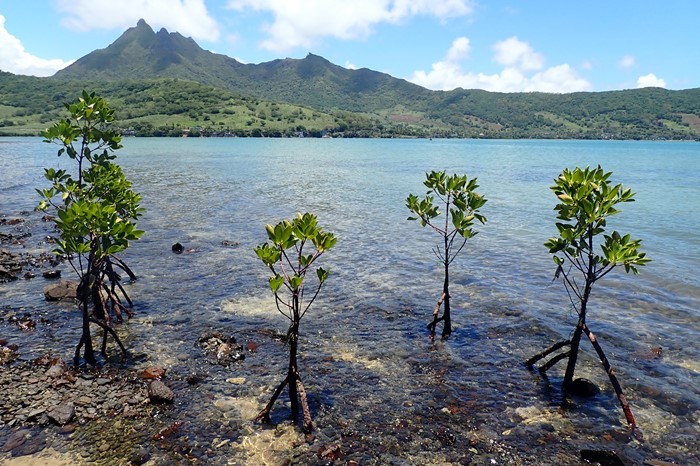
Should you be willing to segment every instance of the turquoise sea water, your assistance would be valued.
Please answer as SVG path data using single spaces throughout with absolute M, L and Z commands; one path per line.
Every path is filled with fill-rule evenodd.
M 143 197 L 146 212 L 139 226 L 148 233 L 124 255 L 140 279 L 129 286 L 138 316 L 128 326 L 129 347 L 146 353 L 146 361 L 171 365 L 173 372 L 190 370 L 187 364 L 196 364 L 195 337 L 208 329 L 226 327 L 243 338 L 265 339 L 256 333 L 261 328 L 285 330 L 285 322 L 272 307 L 264 267 L 258 261 L 251 248 L 266 239 L 264 225 L 310 210 L 319 216 L 319 224 L 336 233 L 339 244 L 323 257 L 323 265 L 333 272 L 319 299 L 302 323 L 302 371 L 306 375 L 320 437 L 345 439 L 341 431 L 352 429 L 371 447 L 356 447 L 357 459 L 420 465 L 422 462 L 457 461 L 466 449 L 459 446 L 469 435 L 491 440 L 523 465 L 561 453 L 573 458 L 581 448 L 598 447 L 624 451 L 629 459 L 699 460 L 695 447 L 700 434 L 700 144 L 616 141 L 328 140 L 328 139 L 125 139 L 118 161 Z M 555 232 L 554 196 L 548 188 L 564 167 L 601 165 L 638 194 L 608 226 L 642 239 L 643 248 L 653 260 L 637 277 L 616 270 L 594 286 L 588 321 L 615 368 L 646 439 L 644 443 L 602 441 L 608 431 L 624 431 L 624 419 L 602 368 L 586 341 L 579 373 L 602 386 L 603 393 L 589 402 L 560 413 L 562 365 L 551 371 L 549 382 L 526 370 L 521 361 L 559 339 L 566 338 L 576 324 L 561 282 L 552 282 L 554 264 L 542 243 Z M 428 230 L 406 221 L 406 194 L 424 192 L 422 181 L 427 170 L 440 169 L 479 177 L 480 191 L 488 200 L 483 211 L 488 221 L 452 266 L 454 334 L 449 342 L 430 344 L 425 325 L 441 289 L 441 270 L 430 250 L 436 239 Z M 66 158 L 55 158 L 57 148 L 38 139 L 0 139 L 0 215 L 28 218 L 24 228 L 36 228 L 25 248 L 33 251 L 43 250 L 40 215 L 30 212 L 38 201 L 33 188 L 44 186 L 43 166 L 70 166 Z M 68 358 L 79 333 L 69 309 L 43 303 L 41 278 L 0 285 L 1 306 L 51 313 L 57 324 L 40 336 L 20 334 L 6 325 L 1 331 L 22 342 L 26 359 L 49 347 Z M 284 365 L 284 348 L 270 343 L 239 370 L 249 379 L 246 395 L 262 405 L 267 393 L 263 387 L 276 384 Z M 524 412 L 543 411 L 555 427 L 553 439 L 544 442 L 529 431 L 518 431 Z M 191 416 L 193 411 L 208 412 L 208 399 L 226 395 L 225 382 L 209 386 L 210 393 L 180 408 Z M 440 417 L 446 405 L 469 406 L 471 420 L 458 426 Z M 436 437 L 430 433 L 447 427 L 458 441 L 425 447 L 415 436 Z M 189 254 L 171 255 L 170 246 L 177 241 L 195 251 Z M 423 435 L 410 430 L 411 419 L 420 417 L 427 423 Z M 402 453 L 378 447 L 388 438 L 402 445 Z M 646 356 L 653 347 L 663 346 L 663 358 L 651 360 Z M 172 355 L 190 354 L 195 362 L 184 363 Z M 408 419 L 409 427 L 397 428 L 392 423 Z M 346 458 L 352 458 L 353 444 L 348 440 Z M 221 246 L 223 240 L 237 243 L 237 246 Z

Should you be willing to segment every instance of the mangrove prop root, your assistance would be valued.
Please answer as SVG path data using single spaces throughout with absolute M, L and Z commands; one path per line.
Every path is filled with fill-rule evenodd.
M 91 318 L 90 322 L 94 323 L 103 328 L 105 332 L 103 343 L 103 355 L 105 346 L 106 348 L 106 342 L 105 344 L 107 332 L 112 335 L 115 340 L 120 348 L 124 356 L 128 356 L 128 352 L 116 333 L 113 328 L 112 328 L 104 322 L 96 319 Z
M 552 367 L 558 362 L 569 357 L 570 356 L 570 352 L 568 350 L 567 352 L 558 354 L 547 362 L 538 368 L 538 369 L 540 373 L 544 373 Z
M 274 404 L 282 392 L 285 386 L 289 385 L 290 389 L 290 396 L 294 397 L 298 394 L 302 410 L 303 422 L 303 429 L 305 433 L 310 433 L 313 429 L 313 423 L 308 403 L 306 391 L 299 375 L 292 374 L 287 376 L 276 388 L 270 400 L 265 407 L 258 414 L 255 419 L 259 422 L 270 423 L 270 414 Z M 292 385 L 293 383 L 297 393 L 293 395 Z M 296 421 L 297 414 L 293 410 L 293 416 Z
M 615 373 L 595 336 L 588 328 L 586 324 L 583 324 L 583 329 L 596 351 L 604 368 L 607 373 L 615 391 L 629 426 L 636 438 L 641 439 L 642 435 L 636 424 L 636 422 L 632 413 L 628 402 L 623 392 Z
M 110 256 L 109 261 L 114 261 L 115 264 L 127 273 L 127 274 L 131 280 L 136 280 L 137 278 L 135 274 L 132 271 L 122 260 L 115 256 Z
M 313 429 L 313 424 L 308 404 L 306 392 L 301 380 L 297 375 L 296 382 L 297 391 L 301 402 L 303 417 L 303 429 L 305 433 L 310 433 Z
M 446 297 L 446 293 L 443 292 L 438 301 L 433 311 L 433 316 L 436 317 L 438 316 L 439 310 Z
M 566 341 L 561 341 L 555 344 L 541 352 L 532 357 L 525 362 L 526 366 L 531 368 L 536 362 L 550 354 L 555 351 L 556 351 L 565 346 L 570 345 L 570 340 L 564 340 Z
M 439 317 L 439 310 L 443 303 L 446 297 L 446 293 L 443 292 L 438 301 L 433 311 L 433 321 L 429 324 L 427 326 L 431 333 L 431 336 L 434 337 L 437 324 L 445 319 L 444 314 L 443 317 Z
M 257 421 L 266 423 L 270 423 L 270 413 L 273 406 L 277 399 L 288 382 L 289 377 L 286 377 L 278 386 L 273 394 L 273 395 L 263 410 L 260 411 L 256 417 Z

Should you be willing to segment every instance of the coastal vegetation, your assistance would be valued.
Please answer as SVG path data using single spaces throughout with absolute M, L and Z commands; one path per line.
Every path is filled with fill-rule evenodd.
M 646 265 L 650 261 L 640 249 L 641 239 L 631 239 L 629 234 L 623 235 L 616 231 L 605 234 L 608 218 L 618 213 L 617 204 L 634 202 L 634 192 L 620 184 L 613 185 L 609 180 L 613 172 L 605 172 L 599 165 L 596 169 L 587 168 L 564 169 L 551 188 L 559 202 L 555 207 L 558 214 L 556 226 L 560 236 L 550 238 L 545 244 L 557 266 L 555 276 L 562 279 L 573 308 L 579 318 L 571 340 L 561 341 L 525 362 L 531 368 L 535 363 L 562 348 L 569 348 L 567 352 L 557 354 L 539 368 L 540 372 L 544 373 L 560 360 L 568 359 L 563 384 L 565 391 L 573 392 L 576 382 L 574 378 L 581 337 L 585 333 L 595 349 L 611 381 L 630 427 L 635 430 L 636 424 L 626 399 L 609 362 L 595 336 L 589 329 L 586 322 L 589 300 L 593 285 L 617 267 L 623 265 L 625 272 L 638 273 L 638 267 Z
M 54 121 L 63 103 L 82 89 L 93 89 L 120 109 L 114 123 L 124 134 L 140 136 L 241 136 L 264 137 L 312 136 L 353 137 L 444 137 L 489 138 L 662 139 L 700 140 L 700 89 L 674 91 L 658 88 L 650 88 L 603 92 L 581 92 L 568 94 L 532 93 L 499 93 L 460 88 L 449 91 L 432 91 L 386 74 L 367 69 L 348 70 L 312 53 L 302 59 L 284 59 L 258 64 L 244 64 L 226 56 L 203 50 L 191 39 L 162 30 L 157 33 L 141 20 L 108 47 L 92 52 L 49 78 L 37 78 L 0 72 L 0 135 L 38 135 L 47 122 Z
M 84 345 L 83 360 L 90 365 L 96 365 L 90 326 L 91 322 L 104 329 L 101 351 L 106 358 L 107 337 L 111 334 L 125 355 L 126 350 L 112 326 L 113 322 L 123 320 L 123 314 L 131 315 L 132 302 L 121 283 L 120 270 L 132 279 L 136 276 L 116 254 L 128 248 L 130 242 L 138 239 L 144 232 L 136 229 L 136 221 L 143 211 L 139 206 L 140 195 L 133 191 L 120 166 L 112 161 L 117 157 L 112 153 L 120 148 L 121 136 L 108 126 L 114 120 L 114 111 L 101 96 L 84 91 L 77 101 L 66 105 L 70 115 L 54 124 L 43 133 L 46 142 L 54 142 L 59 144 L 58 157 L 65 155 L 77 164 L 74 171 L 50 168 L 45 169 L 45 177 L 51 184 L 50 188 L 37 190 L 43 198 L 38 207 L 41 211 L 51 209 L 56 213 L 54 220 L 60 235 L 54 253 L 65 258 L 79 277 L 77 293 L 82 312 L 82 334 L 75 351 L 74 364 L 80 365 L 80 350 Z
M 473 229 L 475 219 L 484 225 L 486 217 L 480 214 L 479 210 L 488 200 L 474 190 L 478 189 L 477 178 L 468 179 L 467 175 L 447 175 L 445 171 L 433 171 L 427 173 L 424 184 L 429 190 L 423 199 L 411 193 L 406 200 L 406 206 L 416 217 L 409 217 L 408 220 L 418 220 L 423 227 L 428 226 L 441 236 L 441 242 L 437 247 L 433 248 L 433 252 L 444 268 L 444 278 L 442 292 L 433 311 L 433 321 L 427 326 L 434 339 L 437 323 L 443 322 L 442 338 L 447 339 L 452 332 L 449 284 L 449 267 L 466 244 L 468 239 L 479 233 Z M 444 222 L 438 218 L 441 214 L 440 208 L 443 208 Z M 439 316 L 440 306 L 443 306 L 443 315 Z M 435 205 L 435 196 L 439 201 Z
M 300 322 L 316 299 L 329 274 L 328 270 L 314 265 L 321 255 L 334 246 L 337 240 L 333 233 L 325 231 L 317 225 L 317 217 L 311 213 L 299 214 L 291 220 L 283 220 L 274 226 L 266 225 L 268 241 L 254 248 L 256 255 L 273 274 L 269 279 L 269 286 L 274 295 L 276 308 L 290 323 L 286 336 L 286 342 L 289 346 L 289 359 L 286 377 L 276 388 L 269 402 L 257 416 L 258 421 L 270 422 L 270 415 L 273 405 L 286 386 L 288 387 L 293 420 L 298 420 L 300 403 L 303 417 L 303 430 L 308 433 L 313 429 L 313 423 L 308 404 L 306 392 L 299 372 L 297 358 Z M 317 281 L 308 293 L 306 276 L 310 270 L 315 270 Z

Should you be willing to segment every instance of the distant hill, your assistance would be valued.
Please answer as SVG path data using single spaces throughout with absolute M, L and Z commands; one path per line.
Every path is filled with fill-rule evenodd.
M 226 125 L 242 122 L 216 118 L 226 109 L 216 103 L 218 96 L 239 96 L 266 106 L 285 104 L 308 110 L 311 115 L 327 115 L 315 122 L 342 133 L 350 127 L 364 130 L 353 135 L 455 136 L 464 137 L 533 138 L 700 139 L 700 89 L 673 91 L 658 88 L 565 94 L 529 93 L 495 93 L 477 90 L 432 91 L 386 74 L 367 69 L 349 70 L 332 63 L 322 57 L 310 54 L 303 59 L 282 59 L 259 64 L 243 64 L 232 58 L 204 50 L 193 39 L 162 29 L 157 33 L 141 19 L 136 26 L 127 30 L 112 45 L 86 55 L 52 77 L 14 81 L 19 86 L 28 85 L 36 91 L 44 85 L 50 103 L 64 94 L 60 90 L 74 87 L 78 82 L 121 96 L 123 89 L 139 89 L 131 98 L 123 95 L 123 104 L 132 116 L 137 112 L 142 121 L 149 118 L 131 104 L 140 100 L 161 101 L 172 107 L 174 99 L 166 95 L 170 92 L 180 92 L 179 102 L 183 102 L 181 93 L 185 82 L 196 84 L 198 93 L 213 94 L 209 107 L 200 108 L 193 99 L 186 99 L 200 118 Z M 276 117 L 248 109 L 256 115 L 243 123 L 250 128 L 269 128 L 274 121 L 289 130 L 302 126 L 295 119 Z M 0 76 L 0 119 L 3 115 L 2 106 L 14 108 L 11 94 L 2 92 L 4 76 Z M 162 85 L 163 80 L 178 80 L 174 89 Z M 184 119 L 176 124 L 188 124 Z
M 129 29 L 110 46 L 90 53 L 54 75 L 56 79 L 82 79 L 99 80 L 150 79 L 163 77 L 185 79 L 261 98 L 282 101 L 328 109 L 339 109 L 356 112 L 375 111 L 393 107 L 398 99 L 404 100 L 430 96 L 432 91 L 386 74 L 366 69 L 350 70 L 333 64 L 322 57 L 310 54 L 305 59 L 282 59 L 259 64 L 243 64 L 227 56 L 213 53 L 200 48 L 193 39 L 162 29 L 156 34 L 145 21 L 140 20 L 136 27 Z

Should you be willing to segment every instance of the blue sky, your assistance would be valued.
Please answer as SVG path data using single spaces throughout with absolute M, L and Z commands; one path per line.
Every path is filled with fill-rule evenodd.
M 109 0 L 0 0 L 0 70 L 45 77 L 97 48 L 105 48 L 142 17 L 157 31 L 162 28 L 194 38 L 203 48 L 232 57 L 246 63 L 258 63 L 284 57 L 303 58 L 308 52 L 320 55 L 341 66 L 382 71 L 432 89 L 477 88 L 502 92 L 551 92 L 600 91 L 653 86 L 677 89 L 700 87 L 700 55 L 698 51 L 700 0 L 595 0 L 579 1 L 551 0 Z

